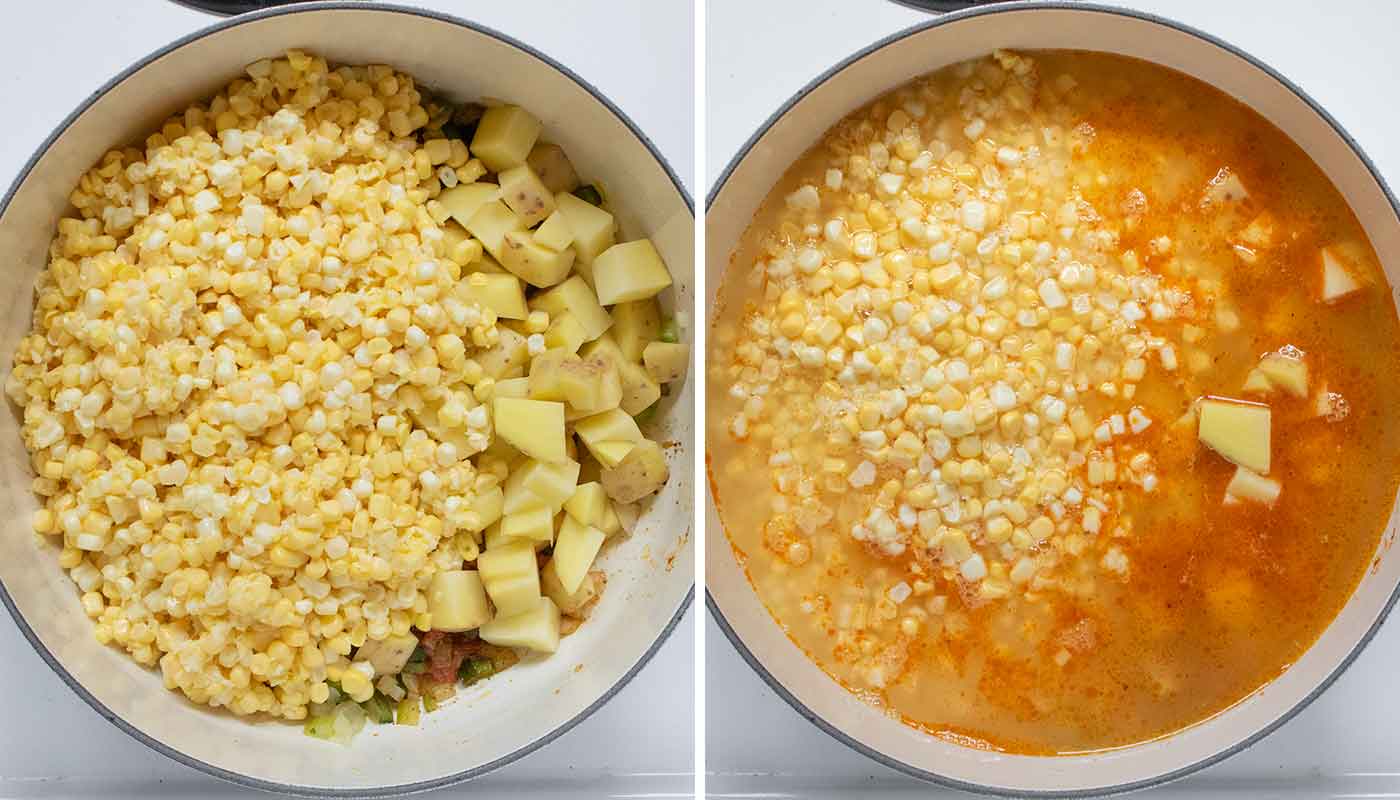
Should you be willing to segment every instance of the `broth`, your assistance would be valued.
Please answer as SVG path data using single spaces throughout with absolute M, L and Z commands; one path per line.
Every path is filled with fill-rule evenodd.
M 1285 670 L 1314 642 L 1345 603 L 1374 556 L 1400 482 L 1400 425 L 1383 398 L 1400 395 L 1400 327 L 1385 278 L 1363 230 L 1336 188 L 1289 138 L 1249 108 L 1188 76 L 1135 59 L 1084 52 L 1052 51 L 994 56 L 942 70 L 882 97 L 837 125 L 784 174 L 734 253 L 719 292 L 708 361 L 708 450 L 713 494 L 725 529 L 759 596 L 794 641 L 835 680 L 913 725 L 976 746 L 1029 754 L 1061 754 L 1124 746 L 1174 732 L 1231 706 Z M 1268 407 L 1263 470 L 1234 416 L 1225 434 L 1200 421 L 1201 397 L 1223 397 Z M 1324 255 L 1343 271 L 1324 281 Z

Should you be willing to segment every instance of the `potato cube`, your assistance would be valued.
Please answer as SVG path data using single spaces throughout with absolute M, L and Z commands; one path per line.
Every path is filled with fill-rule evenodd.
M 603 583 L 600 572 L 596 571 L 589 572 L 576 590 L 571 593 L 565 591 L 559 577 L 553 558 L 540 571 L 543 593 L 552 600 L 564 615 L 576 615 L 599 594 Z
M 540 178 L 551 193 L 570 192 L 579 186 L 579 179 L 573 166 L 560 146 L 548 143 L 537 143 L 527 158 L 527 162 Z
M 467 275 L 480 273 L 491 274 L 509 274 L 493 256 L 485 252 L 477 240 L 471 240 L 481 252 L 477 253 L 474 259 L 463 267 L 463 273 Z
M 538 139 L 542 126 L 539 120 L 519 106 L 507 105 L 487 109 L 479 121 L 477 129 L 470 145 L 470 152 L 492 171 L 498 173 L 525 162 Z
M 584 264 L 590 264 L 614 242 L 615 223 L 612 214 L 568 193 L 560 193 L 555 196 L 556 206 L 564 215 L 573 236 L 573 248 L 578 254 L 578 260 Z
M 576 359 L 560 365 L 559 384 L 565 400 L 573 410 L 585 416 L 602 412 L 618 406 L 622 398 L 622 389 L 618 370 L 612 360 L 596 356 L 585 359 Z
M 592 341 L 607 331 L 613 324 L 613 319 L 599 302 L 593 290 L 581 277 L 574 275 L 556 286 L 532 298 L 530 305 L 531 309 L 547 311 L 552 318 L 567 312 L 572 313 L 582 327 L 587 341 Z
M 601 530 L 581 523 L 566 515 L 560 527 L 553 554 L 556 572 L 563 588 L 569 594 L 573 594 L 582 583 L 606 537 Z
M 537 243 L 529 232 L 517 230 L 503 234 L 503 249 L 500 258 L 504 267 L 534 287 L 548 287 L 559 283 L 568 275 L 574 259 L 573 251 L 556 252 Z
M 661 320 L 659 307 L 654 297 L 641 300 L 616 304 L 611 310 L 613 324 L 612 335 L 626 361 L 641 362 L 645 346 L 660 338 Z
M 529 396 L 529 382 L 527 377 L 518 377 L 496 381 L 490 392 L 491 398 L 525 398 Z
M 503 202 L 523 219 L 526 227 L 532 227 L 550 216 L 555 210 L 554 198 L 534 171 L 525 163 L 499 173 L 498 178 Z
M 530 459 L 513 470 L 505 485 L 507 514 L 511 513 L 511 499 L 521 493 L 526 497 L 533 498 L 541 505 L 556 514 L 575 491 L 580 470 L 580 464 L 570 459 L 559 463 L 550 463 Z
M 688 365 L 689 349 L 687 344 L 655 341 L 648 344 L 643 351 L 643 361 L 650 376 L 661 383 L 670 383 L 684 378 Z
M 534 545 L 527 541 L 515 541 L 481 553 L 477 560 L 481 581 L 500 615 L 508 616 L 528 609 L 540 596 L 539 577 Z
M 1270 507 L 1275 504 L 1281 491 L 1281 482 L 1265 477 L 1243 467 L 1237 467 L 1236 472 L 1226 489 L 1226 498 L 1244 499 L 1263 504 Z
M 598 256 L 593 266 L 594 287 L 600 303 L 606 305 L 649 298 L 671 285 L 672 281 L 669 271 L 649 238 L 614 245 Z
M 629 414 L 635 416 L 651 406 L 659 400 L 661 395 L 660 385 L 656 382 L 642 365 L 631 362 L 624 362 L 619 367 L 622 395 L 620 402 L 621 408 Z
M 475 273 L 467 276 L 462 282 L 464 298 L 496 313 L 499 318 L 522 320 L 528 316 L 529 310 L 526 304 L 521 281 L 513 275 L 508 273 L 497 274 Z
M 541 597 L 519 613 L 504 617 L 499 616 L 480 628 L 479 635 L 482 640 L 501 647 L 520 647 L 543 653 L 554 653 L 557 649 L 560 637 L 560 611 L 553 601 L 546 597 Z
M 497 435 L 523 453 L 540 460 L 550 462 L 562 462 L 567 459 L 564 441 L 564 403 L 515 398 L 498 398 L 493 401 L 493 418 Z
M 548 507 L 540 507 L 505 515 L 500 521 L 500 535 L 508 539 L 515 538 L 548 545 L 553 541 L 554 529 L 554 514 Z
M 587 340 L 587 334 L 582 324 L 572 313 L 567 311 L 557 316 L 552 316 L 550 326 L 544 335 L 546 347 L 551 348 L 559 348 L 574 354 Z
M 1209 398 L 1201 402 L 1197 434 L 1202 442 L 1230 461 L 1260 474 L 1268 474 L 1271 458 L 1271 416 L 1269 406 L 1225 398 Z
M 1362 285 L 1344 263 L 1339 253 L 1330 248 L 1324 248 L 1320 251 L 1323 277 L 1322 300 L 1328 303 L 1336 302 L 1360 290 Z
M 564 505 L 564 509 L 572 518 L 585 525 L 596 526 L 602 522 L 605 510 L 608 504 L 607 498 L 600 482 L 594 482 L 577 484 L 574 492 Z
M 563 251 L 573 243 L 573 235 L 562 212 L 555 210 L 534 232 L 536 242 L 552 250 Z
M 418 638 L 410 633 L 402 635 L 390 635 L 382 640 L 366 639 L 356 654 L 356 660 L 366 661 L 374 667 L 376 675 L 396 675 L 401 672 L 418 645 Z
M 635 444 L 644 439 L 633 417 L 620 409 L 614 409 L 578 420 L 575 424 L 575 431 L 593 456 L 605 469 L 617 466 Z
M 529 359 L 526 337 L 507 327 L 499 326 L 497 344 L 477 354 L 475 358 L 487 376 L 498 380 L 521 375 Z
M 1247 393 L 1260 394 L 1267 394 L 1272 393 L 1274 387 L 1268 376 L 1260 369 L 1256 367 L 1249 372 L 1241 390 Z
M 601 481 L 607 494 L 615 501 L 621 503 L 635 502 L 660 489 L 669 477 L 669 469 L 660 445 L 648 439 L 643 439 L 632 447 L 622 461 L 613 467 L 603 469 Z
M 579 360 L 577 356 L 563 348 L 547 350 L 534 358 L 531 363 L 529 375 L 529 397 L 536 400 L 563 401 L 565 396 L 560 384 L 560 368 L 566 362 Z
M 507 234 L 525 230 L 524 221 L 500 200 L 493 200 L 482 205 L 464 225 L 467 229 L 495 259 L 504 262 L 505 238 Z
M 1278 353 L 1274 353 L 1265 356 L 1261 361 L 1258 369 L 1268 378 L 1271 385 L 1281 388 L 1295 396 L 1305 398 L 1309 395 L 1307 364 L 1300 358 Z
M 428 609 L 434 630 L 457 632 L 475 629 L 490 621 L 491 615 L 481 577 L 477 571 L 461 570 L 450 570 L 437 572 L 431 580 L 428 595 Z
M 615 535 L 622 531 L 622 527 L 620 519 L 612 503 L 608 502 L 605 506 L 602 518 L 596 526 L 609 536 Z
M 497 521 L 503 513 L 505 501 L 503 490 L 498 486 L 476 494 L 469 508 L 475 515 L 475 524 L 467 526 L 467 530 L 477 534 Z
M 502 194 L 499 185 L 488 183 L 469 183 L 443 190 L 436 199 L 445 207 L 452 218 L 465 227 L 475 214 L 486 204 L 500 200 Z

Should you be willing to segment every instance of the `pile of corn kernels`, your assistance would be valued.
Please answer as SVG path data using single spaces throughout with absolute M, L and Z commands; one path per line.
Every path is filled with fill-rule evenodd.
M 1029 58 L 1001 52 L 992 59 L 957 66 L 951 82 L 918 82 L 838 124 L 810 158 L 826 165 L 820 179 L 798 185 L 764 229 L 760 253 L 745 275 L 748 302 L 731 324 L 718 326 L 711 378 L 729 385 L 730 436 L 767 460 L 776 494 L 763 542 L 792 566 L 811 559 L 811 536 L 832 527 L 876 556 L 910 567 L 883 592 L 888 618 L 916 631 L 924 600 L 941 601 L 948 590 L 984 600 L 1062 587 L 1063 565 L 1074 564 L 1076 580 L 1096 573 L 1125 577 L 1131 565 L 1116 540 L 1131 533 L 1131 522 L 1122 511 L 1126 487 L 1151 492 L 1158 486 L 1153 457 L 1133 441 L 1155 423 L 1132 399 L 1152 360 L 1168 373 L 1177 370 L 1177 346 L 1142 325 L 1189 317 L 1192 298 L 1141 268 L 1075 188 L 1070 161 L 1094 132 L 1086 127 L 1033 124 L 1030 110 L 1040 78 Z M 809 613 L 838 614 L 839 608 L 804 602 Z M 849 629 L 848 621 L 835 619 L 829 629 Z
M 140 664 L 159 664 L 167 684 L 200 703 L 298 720 L 328 693 L 327 679 L 362 685 L 346 656 L 367 639 L 405 633 L 426 614 L 425 590 L 433 572 L 476 556 L 472 497 L 498 484 L 502 471 L 468 460 L 490 442 L 490 419 L 472 392 L 490 381 L 470 355 L 496 343 L 495 315 L 451 293 L 475 241 L 446 243 L 439 225 L 447 215 L 432 199 L 445 183 L 471 182 L 485 171 L 461 140 L 415 140 L 430 115 L 412 77 L 383 66 L 329 68 L 323 59 L 294 51 L 285 58 L 258 62 L 206 104 L 191 106 L 137 146 L 111 151 L 83 177 L 70 198 L 77 214 L 62 220 L 36 291 L 34 330 L 19 346 L 6 390 L 24 411 L 23 431 L 43 503 L 33 526 L 61 543 L 60 561 L 76 582 L 100 640 L 121 646 Z M 426 401 L 438 408 L 441 422 L 467 432 L 455 442 L 436 442 L 411 422 Z

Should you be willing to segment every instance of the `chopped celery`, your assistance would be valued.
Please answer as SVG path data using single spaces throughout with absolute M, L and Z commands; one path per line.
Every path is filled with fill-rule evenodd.
M 380 724 L 392 723 L 395 719 L 390 702 L 382 693 L 376 692 L 371 698 L 360 704 L 370 719 Z
M 409 657 L 407 664 L 422 664 L 426 662 L 427 658 L 426 651 L 421 644 L 417 646 Z
M 418 698 L 413 696 L 406 697 L 397 704 L 395 719 L 395 723 L 401 725 L 418 725 L 420 718 L 420 702 Z
M 572 192 L 573 195 L 595 206 L 601 206 L 603 202 L 601 194 L 595 186 L 590 184 L 579 187 Z
M 304 731 L 307 736 L 328 740 L 335 735 L 334 714 L 310 717 L 304 725 Z
M 673 344 L 679 342 L 679 334 L 678 327 L 674 318 L 668 317 L 663 320 L 659 335 L 660 341 Z
M 422 696 L 423 711 L 426 713 L 432 713 L 438 708 L 439 704 L 437 700 L 429 693 Z
M 459 678 L 465 683 L 469 685 L 494 674 L 495 668 L 491 660 L 482 658 L 464 661 L 459 670 Z

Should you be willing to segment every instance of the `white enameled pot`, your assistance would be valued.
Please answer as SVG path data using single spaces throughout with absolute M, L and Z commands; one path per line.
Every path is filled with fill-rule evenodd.
M 664 401 L 656 435 L 666 441 L 672 480 L 646 507 L 631 535 L 609 549 L 600 562 L 610 579 L 594 615 L 549 658 L 535 658 L 465 692 L 415 727 L 369 726 L 346 748 L 304 736 L 299 725 L 247 720 L 193 705 L 163 687 L 160 675 L 97 643 L 71 580 L 57 565 L 53 544 L 38 543 L 28 523 L 36 502 L 29 490 L 31 475 L 14 411 L 0 415 L 0 597 L 41 656 L 100 715 L 166 756 L 227 780 L 284 794 L 371 797 L 435 788 L 473 777 L 519 758 L 562 734 L 606 701 L 645 664 L 684 613 L 692 593 L 693 390 L 688 383 Z M 519 41 L 457 18 L 379 3 L 328 2 L 295 6 L 228 19 L 171 44 L 122 72 L 74 111 L 43 143 L 0 203 L 0 247 L 9 291 L 0 322 L 0 372 L 8 374 L 12 350 L 31 325 L 32 287 L 72 188 L 83 172 L 111 147 L 139 140 L 171 113 L 218 90 L 253 61 L 299 47 L 340 63 L 393 65 L 454 100 L 504 97 L 541 117 L 547 137 L 565 148 L 581 175 L 604 184 L 625 238 L 651 236 L 676 280 L 661 298 L 664 308 L 685 318 L 693 305 L 693 212 L 688 194 L 652 144 L 620 111 L 578 75 Z
M 1203 32 L 1148 14 L 1075 2 L 1003 3 L 941 16 L 877 42 L 823 73 L 780 108 L 740 150 L 713 189 L 707 205 L 707 320 L 730 255 L 761 201 L 792 161 L 846 114 L 901 84 L 949 64 L 988 54 L 995 49 L 1076 49 L 1117 53 L 1151 61 L 1196 77 L 1246 103 L 1287 133 L 1315 160 L 1347 199 L 1372 241 L 1392 287 L 1400 284 L 1400 227 L 1396 203 L 1370 161 L 1338 124 L 1293 84 L 1258 60 Z M 1280 677 L 1217 716 L 1169 736 L 1145 744 L 1088 755 L 1045 757 L 1010 755 L 966 748 L 921 732 L 881 713 L 838 685 L 803 654 L 775 622 L 756 595 L 723 530 L 711 496 L 707 506 L 706 580 L 711 612 L 750 665 L 802 715 L 839 740 L 874 759 L 915 776 L 970 791 L 1035 796 L 1085 796 L 1136 789 L 1177 778 L 1239 752 L 1284 723 L 1330 685 L 1370 639 L 1397 598 L 1400 559 L 1390 552 L 1397 525 L 1393 511 L 1374 563 L 1343 610 L 1314 645 Z

